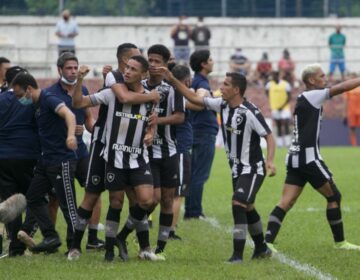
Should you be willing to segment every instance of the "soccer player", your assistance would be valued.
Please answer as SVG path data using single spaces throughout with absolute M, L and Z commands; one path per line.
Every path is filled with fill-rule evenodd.
M 352 79 L 338 84 L 330 88 L 326 88 L 326 77 L 320 65 L 316 64 L 306 66 L 302 73 L 302 79 L 306 87 L 305 91 L 298 96 L 294 114 L 294 122 L 293 139 L 286 158 L 287 173 L 280 201 L 270 214 L 266 234 L 266 241 L 271 249 L 276 252 L 273 244 L 279 231 L 286 214 L 291 208 L 301 194 L 307 182 L 327 200 L 326 216 L 334 238 L 335 244 L 335 248 L 351 250 L 360 250 L 360 246 L 355 245 L 350 243 L 345 240 L 340 205 L 341 199 L 341 195 L 332 177 L 332 174 L 322 159 L 319 148 L 319 142 L 320 126 L 322 115 L 322 107 L 325 101 L 332 97 L 353 89 L 360 85 L 360 79 Z
M 157 122 L 158 128 L 152 145 L 149 149 L 149 154 L 151 169 L 154 181 L 154 204 L 148 214 L 152 212 L 158 203 L 160 203 L 159 229 L 157 245 L 155 252 L 160 260 L 165 260 L 163 253 L 170 232 L 173 219 L 173 204 L 176 188 L 179 184 L 179 165 L 175 140 L 175 128 L 173 125 L 184 122 L 184 101 L 182 96 L 175 93 L 174 88 L 165 81 L 163 75 L 154 72 L 157 67 L 166 67 L 170 56 L 170 51 L 163 45 L 152 45 L 148 50 L 149 72 L 150 76 L 148 80 L 143 81 L 144 87 L 148 90 L 156 89 L 160 95 L 160 99 Z M 131 212 L 127 222 L 117 237 L 120 243 L 124 244 L 128 234 L 133 230 Z
M 224 81 L 220 89 L 222 94 L 222 98 L 201 97 L 193 94 L 165 68 L 159 68 L 158 72 L 165 72 L 166 77 L 172 85 L 192 103 L 203 106 L 209 109 L 220 113 L 221 117 L 221 128 L 225 145 L 225 150 L 228 156 L 229 164 L 232 171 L 233 186 L 232 209 L 234 222 L 233 239 L 233 253 L 227 262 L 232 263 L 241 263 L 243 260 L 243 254 L 246 238 L 246 233 L 248 229 L 255 244 L 252 259 L 267 257 L 271 255 L 271 251 L 265 244 L 260 217 L 254 206 L 256 195 L 260 188 L 268 170 L 270 176 L 275 175 L 276 171 L 273 161 L 275 150 L 275 144 L 271 132 L 258 108 L 243 97 L 246 89 L 246 79 L 243 75 L 233 72 L 227 73 Z M 267 157 L 265 162 L 260 145 L 260 137 L 264 137 L 267 143 Z
M 212 164 L 214 158 L 216 137 L 219 127 L 217 121 L 215 112 L 208 110 L 196 111 L 190 113 L 193 130 L 192 161 L 191 180 L 189 190 L 189 194 L 185 200 L 185 211 L 184 218 L 198 218 L 205 217 L 202 207 L 202 197 L 205 183 L 209 177 Z M 190 58 L 190 65 L 195 74 L 193 78 L 191 87 L 196 91 L 200 88 L 206 89 L 211 93 L 208 75 L 212 72 L 214 63 L 209 50 L 198 50 L 193 53 Z
M 19 73 L 15 78 L 12 84 L 15 96 L 25 105 L 30 106 L 34 103 L 36 107 L 36 111 L 35 115 L 38 128 L 41 147 L 41 157 L 36 166 L 31 184 L 26 194 L 28 208 L 35 218 L 44 237 L 44 240 L 32 248 L 32 252 L 44 252 L 53 253 L 61 244 L 60 239 L 50 218 L 47 207 L 47 202 L 45 196 L 51 188 L 55 188 L 57 198 L 66 221 L 68 229 L 67 242 L 71 240 L 70 234 L 73 230 L 73 226 L 76 216 L 76 199 L 73 179 L 76 165 L 76 158 L 77 140 L 75 134 L 76 120 L 74 115 L 64 102 L 55 95 L 39 89 L 35 80 L 29 73 Z M 28 229 L 22 228 L 23 231 L 29 234 L 32 229 Z
M 169 235 L 169 239 L 181 240 L 181 237 L 176 234 L 175 230 L 177 223 L 183 198 L 189 194 L 189 186 L 191 175 L 191 151 L 193 139 L 192 125 L 190 119 L 190 109 L 196 111 L 204 109 L 200 106 L 197 106 L 189 102 L 186 102 L 185 118 L 184 123 L 176 125 L 176 133 L 177 149 L 179 160 L 179 185 L 176 192 L 174 201 L 173 206 L 173 210 L 174 216 L 173 221 Z M 191 85 L 191 75 L 189 67 L 182 65 L 176 65 L 171 69 L 168 67 L 172 72 L 175 78 L 182 82 L 185 86 L 190 87 Z
M 126 187 L 133 187 L 136 193 L 137 203 L 130 211 L 134 218 L 135 227 L 138 233 L 140 249 L 139 257 L 143 259 L 156 260 L 156 256 L 150 250 L 148 226 L 146 211 L 151 205 L 153 196 L 152 177 L 149 163 L 148 152 L 145 145 L 150 145 L 153 138 L 154 130 L 153 124 L 148 131 L 149 116 L 153 107 L 151 103 L 133 104 L 123 104 L 117 101 L 115 94 L 109 89 L 103 90 L 91 96 L 81 96 L 78 84 L 76 93 L 77 100 L 74 99 L 74 106 L 80 108 L 104 104 L 108 105 L 108 111 L 106 125 L 106 144 L 103 151 L 106 164 L 105 169 L 105 188 L 109 190 L 110 207 L 107 215 L 106 226 L 106 246 L 105 261 L 113 261 L 114 257 L 114 247 L 116 242 L 115 238 L 118 228 L 123 201 L 124 191 Z M 148 62 L 141 56 L 133 56 L 127 63 L 124 73 L 124 81 L 129 89 L 141 94 L 148 95 L 148 102 L 154 101 L 153 93 L 144 90 L 141 81 L 148 70 Z M 79 83 L 88 71 L 87 67 L 80 68 Z M 72 250 L 69 254 L 70 260 L 70 253 L 76 250 Z
M 102 151 L 105 145 L 105 125 L 107 117 L 108 106 L 104 104 L 101 104 L 99 110 L 99 116 L 97 121 L 95 124 L 92 136 L 91 152 L 84 198 L 78 209 L 77 218 L 75 229 L 74 241 L 72 245 L 72 252 L 69 252 L 68 259 L 70 260 L 79 258 L 81 249 L 81 241 L 88 222 L 97 201 L 101 194 L 105 189 L 104 183 L 105 173 L 105 162 L 101 154 Z M 127 61 L 128 61 L 132 54 L 139 54 L 139 51 L 135 45 L 129 43 L 125 43 L 118 46 L 117 51 L 118 69 L 108 74 L 105 84 L 112 89 L 113 92 L 116 96 L 118 101 L 124 104 L 139 104 L 147 102 L 157 103 L 160 100 L 158 94 L 145 95 L 141 93 L 137 93 L 128 90 L 127 86 L 124 84 L 124 80 L 122 74 L 125 70 Z
M 77 156 L 77 162 L 75 176 L 81 186 L 85 188 L 89 159 L 89 153 L 85 144 L 82 138 L 84 124 L 88 131 L 92 132 L 95 121 L 92 116 L 90 109 L 75 109 L 72 105 L 72 96 L 74 93 L 76 83 L 78 68 L 78 59 L 72 52 L 63 52 L 58 59 L 57 62 L 58 72 L 61 78 L 54 84 L 44 90 L 56 94 L 59 98 L 65 102 L 66 106 L 70 108 L 75 115 L 77 123 L 76 130 L 76 134 L 78 143 Z M 100 249 L 104 247 L 104 241 L 97 238 L 97 229 L 99 221 L 101 209 L 101 200 L 99 196 L 97 201 L 91 218 L 89 223 L 88 238 L 86 249 Z M 50 214 L 52 214 L 52 218 L 55 219 L 54 223 L 56 223 L 57 203 L 56 197 L 50 195 Z M 81 92 L 85 95 L 89 94 L 87 89 L 84 85 Z
M 18 100 L 11 89 L 0 94 L 0 189 L 0 198 L 4 200 L 17 193 L 26 194 L 33 177 L 33 170 L 40 155 L 40 146 L 35 117 L 35 106 L 25 106 L 21 103 L 27 100 L 25 99 Z M 22 225 L 22 216 L 17 217 L 6 225 L 9 237 L 10 237 L 9 252 L 10 257 L 23 254 L 26 248 L 24 244 L 17 238 L 17 234 Z M 6 75 L 9 82 L 18 74 L 27 70 L 17 66 L 10 68 Z
M 268 96 L 271 110 L 272 110 L 272 117 L 275 123 L 277 130 L 277 137 L 276 141 L 278 147 L 289 147 L 291 141 L 289 128 L 291 115 L 289 101 L 290 101 L 291 87 L 289 83 L 284 80 L 280 80 L 278 71 L 274 71 L 272 74 L 272 79 L 267 83 L 265 87 L 266 91 L 266 95 Z

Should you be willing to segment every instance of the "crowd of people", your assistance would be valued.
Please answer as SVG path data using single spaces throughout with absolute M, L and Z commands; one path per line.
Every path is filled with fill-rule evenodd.
M 149 46 L 145 57 L 134 43 L 123 43 L 116 48 L 117 69 L 104 65 L 104 88 L 91 94 L 82 83 L 90 70 L 88 66 L 80 65 L 74 52 L 61 51 L 57 63 L 59 78 L 51 87 L 40 89 L 36 80 L 26 69 L 11 65 L 8 59 L 0 58 L 0 69 L 3 74 L 0 98 L 0 198 L 5 200 L 18 193 L 25 194 L 27 203 L 25 221 L 20 214 L 10 219 L 2 212 L 1 221 L 5 221 L 10 240 L 9 257 L 22 256 L 27 248 L 34 253 L 56 253 L 63 242 L 55 228 L 57 208 L 61 208 L 67 227 L 66 234 L 67 260 L 75 260 L 82 256 L 81 242 L 88 227 L 87 249 L 104 249 L 106 262 L 114 261 L 116 248 L 122 261 L 128 261 L 127 238 L 135 231 L 139 246 L 138 258 L 157 262 L 167 260 L 164 252 L 169 238 L 181 239 L 175 232 L 183 196 L 185 200 L 184 219 L 206 219 L 202 203 L 204 185 L 209 178 L 215 151 L 215 138 L 220 128 L 232 178 L 233 251 L 227 262 L 242 263 L 247 231 L 255 243 L 252 259 L 266 258 L 277 252 L 274 242 L 285 216 L 300 195 L 307 182 L 327 200 L 326 215 L 337 249 L 360 250 L 360 246 L 345 241 L 340 205 L 341 194 L 319 152 L 319 132 L 323 103 L 331 97 L 360 87 L 360 78 L 355 78 L 327 88 L 325 74 L 318 64 L 310 64 L 301 72 L 305 89 L 298 97 L 295 106 L 293 136 L 291 141 L 289 124 L 291 117 L 289 102 L 294 65 L 289 62 L 290 54 L 286 50 L 278 72 L 272 72 L 269 77 L 262 73 L 278 133 L 278 145 L 289 146 L 286 162 L 287 173 L 281 199 L 270 214 L 266 232 L 263 232 L 261 218 L 255 207 L 256 196 L 267 175 L 273 176 L 277 173 L 274 161 L 276 141 L 260 110 L 245 97 L 247 86 L 247 68 L 237 68 L 225 74 L 220 87 L 221 97 L 214 97 L 208 78 L 214 64 L 210 50 L 202 47 L 194 51 L 187 60 L 183 50 L 174 58 L 166 46 L 159 44 Z M 101 193 L 108 191 L 109 203 L 105 224 L 105 241 L 99 240 L 97 232 L 101 208 Z M 154 250 L 150 243 L 149 217 L 158 204 L 160 209 L 157 240 Z M 75 178 L 86 189 L 79 207 L 76 200 Z M 129 202 L 129 213 L 121 230 L 120 219 L 125 197 Z M 82 138 L 84 128 L 92 134 L 89 152 Z M 181 32 L 189 35 L 190 31 L 180 26 L 174 32 L 180 41 L 184 38 Z M 37 244 L 32 237 L 39 228 L 44 239 Z M 239 48 L 233 61 L 247 63 Z M 272 71 L 265 54 L 260 69 Z M 96 121 L 88 108 L 99 105 L 99 111 Z M 266 155 L 264 158 L 260 144 L 261 137 L 266 141 Z M 191 67 L 180 63 L 184 58 Z M 219 124 L 215 113 L 221 115 Z M 195 74 L 191 77 L 190 68 Z

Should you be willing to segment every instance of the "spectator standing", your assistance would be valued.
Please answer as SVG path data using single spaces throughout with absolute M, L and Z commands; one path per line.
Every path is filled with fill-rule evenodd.
M 236 48 L 236 52 L 230 57 L 230 68 L 232 72 L 235 72 L 243 75 L 246 77 L 250 74 L 251 66 L 251 65 L 248 59 L 243 53 L 241 48 Z
M 346 42 L 346 37 L 345 35 L 341 33 L 341 28 L 338 24 L 336 27 L 336 32 L 330 35 L 328 43 L 331 51 L 330 67 L 329 72 L 329 77 L 332 81 L 334 70 L 335 72 L 336 66 L 338 66 L 340 71 L 342 80 L 344 81 L 345 77 L 345 71 L 346 69 L 345 64 L 344 49 Z
M 63 52 L 71 52 L 75 54 L 75 42 L 74 38 L 78 35 L 78 26 L 77 22 L 73 19 L 71 19 L 71 14 L 69 10 L 64 10 L 62 14 L 62 19 L 57 22 L 56 29 L 56 34 L 59 38 L 58 49 L 58 53 L 59 57 Z
M 290 52 L 286 49 L 284 49 L 283 53 L 283 57 L 279 60 L 278 67 L 278 69 L 280 73 L 280 79 L 285 80 L 290 83 L 291 87 L 292 86 L 294 85 L 295 77 L 294 72 L 295 68 L 295 64 L 290 55 Z
M 264 52 L 262 55 L 261 59 L 258 62 L 256 68 L 256 79 L 259 80 L 260 80 L 265 84 L 267 83 L 272 70 L 272 63 L 269 61 L 267 52 Z
M 210 29 L 206 26 L 205 27 L 203 17 L 198 17 L 198 21 L 196 25 L 191 34 L 191 39 L 194 41 L 195 47 L 196 50 L 201 49 L 208 49 L 209 47 L 209 41 L 211 37 L 211 33 Z
M 345 117 L 344 121 L 348 126 L 350 130 L 350 142 L 352 146 L 357 146 L 358 144 L 356 133 L 356 128 L 360 126 L 360 87 L 355 88 L 349 91 L 344 94 L 345 104 L 345 109 L 344 111 Z M 350 78 L 355 78 L 358 76 L 355 74 Z
M 190 53 L 189 45 L 189 41 L 191 37 L 191 29 L 189 25 L 187 24 L 186 20 L 186 16 L 180 16 L 179 18 L 179 22 L 175 25 L 172 28 L 171 33 L 171 37 L 174 41 L 174 53 L 176 62 L 180 64 L 188 64 L 189 57 Z

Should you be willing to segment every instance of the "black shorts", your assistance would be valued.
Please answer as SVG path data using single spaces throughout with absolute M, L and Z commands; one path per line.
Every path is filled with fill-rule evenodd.
M 177 188 L 179 185 L 179 162 L 177 154 L 173 156 L 165 159 L 151 159 L 150 164 L 154 182 L 154 188 L 160 188 L 158 187 L 169 188 Z
M 287 175 L 285 180 L 285 184 L 296 185 L 302 187 L 304 187 L 307 182 L 311 184 L 314 189 L 318 189 L 319 188 L 332 179 L 332 174 L 328 168 L 322 160 L 316 160 L 305 165 L 304 165 L 297 168 L 287 167 Z
M 265 176 L 263 175 L 256 174 L 252 173 L 253 174 L 245 174 L 238 176 L 240 177 L 233 178 L 233 187 L 234 197 L 240 202 L 247 204 L 253 204 L 255 201 L 256 195 L 260 188 L 264 180 Z
M 96 193 L 102 193 L 105 189 L 104 181 L 105 175 L 105 161 L 100 154 L 104 146 L 104 144 L 99 141 L 96 141 L 91 144 L 90 151 L 90 157 L 89 159 L 85 187 L 87 192 Z
M 85 187 L 86 185 L 87 176 L 88 170 L 89 161 L 89 157 L 83 157 L 85 158 L 78 159 L 75 173 L 75 177 L 79 183 L 81 187 Z
M 185 197 L 189 195 L 189 187 L 191 176 L 191 154 L 188 152 L 184 152 L 186 153 L 182 153 L 178 154 L 179 160 L 179 187 L 178 187 L 176 192 L 176 196 Z
M 124 191 L 128 186 L 133 188 L 142 185 L 148 185 L 153 186 L 153 179 L 149 163 L 147 164 L 135 169 L 120 169 L 116 168 L 109 164 L 106 164 L 105 173 L 105 188 L 110 191 Z

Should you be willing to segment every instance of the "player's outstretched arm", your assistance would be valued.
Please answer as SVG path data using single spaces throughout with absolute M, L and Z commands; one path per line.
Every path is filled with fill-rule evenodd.
M 77 140 L 75 136 L 76 123 L 76 119 L 75 116 L 69 108 L 65 105 L 59 108 L 56 112 L 60 117 L 64 119 L 67 127 L 67 133 L 66 146 L 71 150 L 76 150 L 77 148 Z
M 360 78 L 355 78 L 357 79 L 351 79 L 337 84 L 330 88 L 330 95 L 331 97 L 337 95 L 338 95 L 351 90 L 359 86 L 360 86 Z
M 72 97 L 72 104 L 74 108 L 83 108 L 90 107 L 94 106 L 91 101 L 90 96 L 84 96 L 82 92 L 82 85 L 84 77 L 88 74 L 90 69 L 86 66 L 85 65 L 81 65 L 78 72 L 77 79 L 77 84 L 76 82 L 74 93 Z
M 157 67 L 155 71 L 165 76 L 165 79 L 169 81 L 176 89 L 176 90 L 192 103 L 196 105 L 204 106 L 204 102 L 202 97 L 196 95 L 188 88 L 181 82 L 173 76 L 173 74 L 169 71 L 167 67 Z
M 156 104 L 160 103 L 160 95 L 154 90 L 149 93 L 151 94 L 144 94 L 131 91 L 129 91 L 126 85 L 122 83 L 116 83 L 111 86 L 111 88 L 119 102 L 123 104 L 141 104 L 149 102 Z
M 275 142 L 273 137 L 272 134 L 269 134 L 265 136 L 265 139 L 267 143 L 267 151 L 266 164 L 267 172 L 270 177 L 276 175 L 276 168 L 273 162 L 275 154 Z

